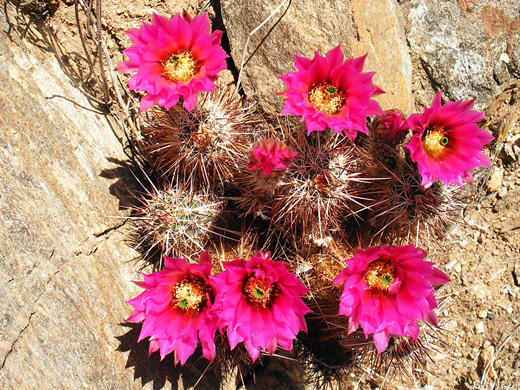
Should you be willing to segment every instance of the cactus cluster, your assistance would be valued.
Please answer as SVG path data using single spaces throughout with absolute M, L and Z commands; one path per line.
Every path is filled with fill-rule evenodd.
M 305 365 L 318 388 L 355 370 L 390 371 L 403 368 L 409 372 L 427 356 L 423 322 L 437 327 L 435 288 L 449 281 L 448 277 L 425 259 L 426 252 L 416 247 L 441 237 L 464 205 L 461 189 L 464 181 L 471 181 L 470 169 L 489 163 L 480 149 L 493 138 L 475 124 L 483 115 L 471 110 L 472 102 L 441 103 L 439 93 L 424 114 L 407 117 L 398 110 L 383 111 L 373 97 L 384 92 L 372 83 L 373 73 L 363 73 L 364 57 L 345 60 L 339 46 L 313 60 L 296 56 L 295 71 L 280 77 L 286 85 L 284 115 L 302 116 L 302 123 L 271 113 L 261 113 L 245 102 L 233 86 L 222 87 L 214 83 L 226 57 L 212 48 L 220 43 L 220 32 L 210 33 L 207 15 L 192 18 L 185 14 L 168 19 L 154 15 L 152 23 L 128 32 L 135 45 L 124 53 L 130 58 L 118 70 L 138 73 L 129 80 L 130 88 L 149 93 L 140 100 L 143 118 L 141 152 L 151 169 L 155 187 L 142 196 L 131 217 L 144 258 L 158 268 L 138 284 L 146 290 L 130 303 L 136 308 L 130 320 L 146 322 L 141 337 L 150 337 L 150 351 L 175 352 L 176 360 L 184 364 L 200 341 L 206 358 L 225 370 L 252 364 L 260 355 L 272 355 L 278 347 L 292 352 Z M 176 324 L 189 316 L 189 325 L 197 329 L 187 341 Z M 171 283 L 172 302 L 160 286 Z M 184 29 L 192 34 L 192 41 L 184 40 L 179 32 Z M 173 42 L 157 47 L 168 35 Z M 465 148 L 463 137 L 474 136 Z M 218 318 L 217 326 L 203 322 Z M 465 158 L 460 170 L 454 162 Z M 159 324 L 155 334 L 148 324 Z

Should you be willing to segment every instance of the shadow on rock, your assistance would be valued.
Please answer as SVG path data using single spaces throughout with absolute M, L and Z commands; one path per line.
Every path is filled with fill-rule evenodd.
M 113 168 L 101 170 L 100 176 L 107 179 L 117 179 L 109 188 L 110 194 L 118 198 L 120 209 L 128 209 L 137 204 L 136 194 L 142 189 L 143 178 L 138 175 L 140 171 L 132 161 L 123 161 L 112 158 L 106 159 L 111 163 L 117 166 Z
M 125 333 L 117 337 L 120 344 L 116 351 L 123 352 L 129 352 L 126 367 L 128 369 L 134 369 L 134 379 L 140 379 L 142 387 L 152 381 L 153 389 L 161 389 L 165 386 L 166 382 L 170 383 L 172 389 L 177 390 L 181 390 L 194 387 L 200 390 L 213 390 L 219 388 L 219 384 L 222 380 L 221 375 L 213 369 L 208 369 L 210 363 L 202 357 L 200 346 L 188 360 L 184 366 L 179 365 L 175 366 L 174 361 L 173 354 L 169 354 L 161 361 L 158 351 L 148 356 L 149 344 L 148 339 L 137 342 L 143 324 L 127 323 L 122 323 L 121 326 L 129 330 Z

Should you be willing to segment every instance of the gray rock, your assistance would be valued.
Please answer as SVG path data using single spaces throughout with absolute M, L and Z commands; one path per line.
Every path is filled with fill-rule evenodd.
M 483 0 L 472 1 L 470 5 L 463 6 L 464 2 L 425 0 L 405 0 L 400 3 L 407 14 L 407 37 L 412 53 L 418 56 L 429 76 L 434 87 L 441 90 L 445 98 L 451 100 L 466 99 L 476 99 L 475 108 L 480 109 L 485 108 L 499 89 L 499 84 L 503 84 L 513 76 L 518 77 L 518 42 L 520 31 L 520 4 L 515 0 L 504 0 L 492 6 Z
M 255 100 L 265 107 L 271 106 L 280 111 L 283 107 L 283 98 L 275 94 L 284 90 L 284 84 L 277 77 L 294 70 L 294 54 L 313 59 L 315 50 L 322 55 L 340 43 L 346 57 L 358 56 L 368 53 L 364 71 L 377 71 L 373 81 L 387 92 L 377 99 L 384 109 L 398 108 L 406 112 L 413 111 L 413 98 L 411 92 L 411 62 L 404 35 L 404 29 L 398 5 L 395 0 L 386 0 L 373 4 L 358 0 L 343 2 L 333 2 L 321 0 L 311 2 L 297 1 L 285 2 L 279 11 L 262 27 L 252 35 L 244 56 L 244 51 L 249 34 L 267 18 L 280 4 L 280 0 L 247 0 L 239 2 L 228 0 L 223 0 L 221 4 L 223 21 L 229 38 L 232 58 L 239 69 L 243 55 L 245 59 L 242 81 L 247 97 Z

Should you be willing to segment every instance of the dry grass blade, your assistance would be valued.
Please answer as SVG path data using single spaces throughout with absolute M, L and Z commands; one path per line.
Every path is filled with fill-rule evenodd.
M 497 359 L 499 355 L 507 344 L 520 330 L 520 325 L 517 325 L 516 328 L 502 338 L 502 340 L 496 349 L 495 352 L 491 358 L 486 364 L 482 373 L 481 380 L 481 384 L 482 388 L 488 388 L 488 375 L 490 370 L 493 366 L 494 363 Z

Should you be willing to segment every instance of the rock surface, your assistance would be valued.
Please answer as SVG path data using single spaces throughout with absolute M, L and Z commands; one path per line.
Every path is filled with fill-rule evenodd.
M 103 115 L 92 107 L 84 95 L 74 88 L 53 54 L 42 50 L 52 37 L 38 34 L 38 25 L 33 21 L 25 32 L 25 40 L 19 39 L 26 25 L 9 3 L 2 5 L 0 41 L 0 204 L 0 389 L 128 389 L 142 387 L 131 370 L 126 370 L 127 354 L 115 351 L 119 344 L 116 337 L 126 332 L 120 325 L 132 310 L 124 303 L 139 291 L 130 281 L 136 277 L 133 251 L 123 242 L 123 237 L 117 228 L 123 221 L 109 216 L 121 216 L 119 195 L 131 181 L 124 166 L 126 159 L 120 140 Z
M 440 89 L 447 100 L 476 99 L 475 108 L 480 109 L 486 107 L 502 85 L 514 77 L 519 78 L 520 32 L 520 3 L 515 0 L 506 0 L 498 2 L 479 0 L 463 1 L 405 0 L 400 3 L 407 15 L 407 36 L 412 54 L 418 57 L 430 78 L 434 88 Z
M 413 109 L 413 99 L 411 91 L 411 62 L 406 42 L 398 4 L 395 0 L 383 0 L 376 5 L 357 0 L 350 2 L 331 2 L 323 0 L 308 2 L 299 1 L 283 2 L 279 11 L 252 35 L 246 49 L 246 43 L 251 32 L 257 28 L 282 3 L 278 0 L 238 1 L 223 0 L 221 4 L 223 21 L 229 38 L 232 56 L 239 70 L 244 56 L 245 61 L 241 80 L 247 97 L 256 100 L 265 107 L 272 106 L 280 112 L 283 107 L 283 98 L 276 95 L 284 89 L 284 85 L 277 77 L 294 70 L 294 54 L 313 59 L 315 50 L 322 55 L 340 43 L 346 57 L 359 56 L 368 53 L 364 71 L 376 71 L 374 82 L 388 93 L 377 98 L 384 109 L 397 108 L 410 113 Z

